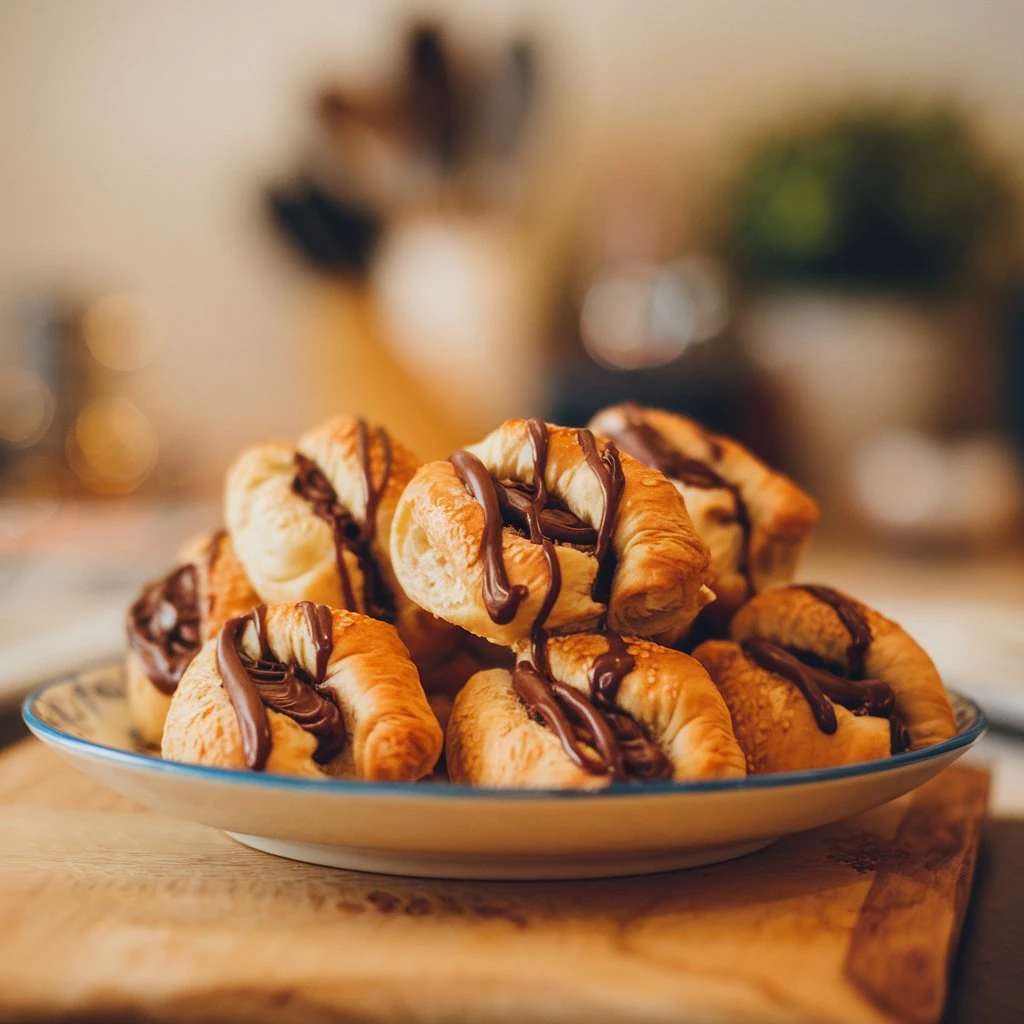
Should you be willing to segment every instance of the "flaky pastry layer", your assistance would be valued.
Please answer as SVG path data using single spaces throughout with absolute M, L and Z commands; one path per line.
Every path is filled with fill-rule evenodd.
M 706 585 L 710 577 L 710 554 L 691 524 L 682 497 L 663 476 L 624 454 L 621 458 L 624 486 L 611 542 L 616 564 L 608 609 L 592 596 L 599 563 L 592 553 L 569 545 L 556 545 L 562 587 L 545 625 L 554 632 L 593 628 L 607 611 L 608 626 L 619 632 L 672 639 L 682 635 L 713 594 Z M 525 586 L 527 594 L 510 623 L 497 625 L 491 618 L 483 600 L 483 511 L 448 461 L 435 461 L 420 467 L 399 501 L 392 530 L 392 561 L 403 588 L 417 603 L 437 615 L 495 643 L 513 647 L 526 641 L 548 589 L 551 574 L 541 546 L 507 526 L 502 530 L 502 555 L 511 586 Z M 549 494 L 560 500 L 577 518 L 597 528 L 604 506 L 603 490 L 582 451 L 576 430 L 550 426 L 545 480 Z M 533 463 L 526 420 L 510 420 L 468 450 L 479 458 L 494 479 L 532 483 Z
M 532 718 L 515 691 L 511 671 L 499 668 L 473 675 L 456 699 L 447 730 L 447 761 L 451 780 L 485 787 L 602 789 L 610 784 L 611 777 L 590 775 L 573 762 L 552 730 Z M 671 762 L 673 780 L 735 778 L 745 775 L 745 758 L 736 740 L 726 704 L 703 668 L 691 657 L 641 639 L 625 641 L 636 666 L 623 678 L 615 700 L 616 707 L 634 719 Z M 587 695 L 590 691 L 589 674 L 595 659 L 609 648 L 607 640 L 601 635 L 580 634 L 549 639 L 546 647 L 553 677 Z
M 888 719 L 855 715 L 842 706 L 835 705 L 836 731 L 830 734 L 822 731 L 815 720 L 810 704 L 796 686 L 779 676 L 765 670 L 747 657 L 738 643 L 731 641 L 708 641 L 695 648 L 694 656 L 705 667 L 724 698 L 730 712 L 735 734 L 747 760 L 747 769 L 752 775 L 838 766 L 885 758 L 890 754 L 890 733 Z
M 618 404 L 600 411 L 590 423 L 591 430 L 615 439 L 631 419 L 654 429 L 672 449 L 705 465 L 737 490 L 749 516 L 748 573 L 750 585 L 756 593 L 792 580 L 800 556 L 817 521 L 818 509 L 813 499 L 782 474 L 775 471 L 734 440 L 722 435 L 711 435 L 695 420 L 659 409 Z M 738 520 L 735 496 L 730 490 L 719 487 L 696 487 L 676 479 L 672 481 L 685 499 L 688 512 L 698 533 L 710 548 L 715 577 L 712 586 L 718 598 L 715 611 L 721 606 L 736 609 L 748 595 L 748 580 L 741 571 L 745 542 L 744 531 Z
M 363 469 L 358 446 L 358 420 L 340 416 L 301 436 L 297 448 L 273 442 L 252 446 L 240 455 L 228 472 L 225 490 L 225 518 L 238 554 L 262 599 L 268 602 L 308 600 L 341 609 L 347 602 L 338 568 L 334 533 L 329 523 L 315 513 L 310 502 L 292 490 L 296 475 L 296 450 L 316 463 L 333 488 L 341 504 L 362 524 L 365 520 L 367 506 Z M 418 664 L 431 665 L 445 657 L 458 640 L 453 630 L 407 597 L 392 567 L 389 540 L 398 499 L 420 463 L 408 449 L 390 437 L 390 470 L 376 510 L 370 554 L 394 600 L 397 630 Z M 364 599 L 365 582 L 358 558 L 348 549 L 342 552 L 358 612 L 367 612 Z M 385 477 L 386 451 L 376 428 L 367 430 L 371 479 L 377 483 Z
M 844 595 L 865 619 L 872 637 L 864 658 L 864 676 L 882 680 L 892 688 L 896 698 L 896 715 L 908 730 L 912 749 L 919 749 L 955 736 L 956 725 L 949 699 L 935 665 L 923 649 L 899 626 L 868 606 Z M 851 635 L 833 608 L 797 585 L 769 591 L 752 599 L 734 617 L 731 629 L 733 639 L 739 641 L 753 637 L 760 637 L 779 646 L 808 651 L 829 663 L 843 666 Z
M 311 777 L 352 777 L 371 780 L 416 780 L 430 773 L 440 756 L 443 740 L 441 729 L 429 707 L 414 665 L 393 626 L 347 610 L 332 610 L 333 645 L 321 689 L 329 691 L 342 712 L 346 735 L 344 749 L 331 761 L 322 765 L 315 762 L 316 738 L 286 716 L 267 707 L 272 743 L 266 771 Z M 218 669 L 216 637 L 206 643 L 186 671 L 171 702 L 163 734 L 162 755 L 169 760 L 239 769 L 246 767 L 238 718 Z M 269 647 L 280 662 L 295 665 L 314 678 L 316 670 L 316 648 L 307 618 L 298 604 L 270 605 L 265 611 Z M 260 652 L 252 626 L 247 627 L 241 640 L 245 651 L 254 660 Z
M 204 640 L 216 635 L 227 620 L 248 610 L 261 602 L 236 555 L 226 530 L 191 538 L 179 551 L 179 565 L 192 564 L 196 572 L 201 635 Z M 142 662 L 130 649 L 126 661 L 126 693 L 130 717 L 134 730 L 144 744 L 159 747 L 171 698 L 149 680 Z

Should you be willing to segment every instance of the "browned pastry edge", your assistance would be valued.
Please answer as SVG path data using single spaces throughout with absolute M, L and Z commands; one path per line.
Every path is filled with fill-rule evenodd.
M 429 707 L 409 655 L 393 626 L 347 610 L 330 610 L 331 646 L 321 690 L 328 692 L 343 716 L 346 743 L 339 754 L 324 765 L 315 762 L 316 738 L 290 718 L 268 707 L 266 713 L 272 737 L 266 771 L 312 777 L 337 776 L 376 780 L 415 780 L 429 774 L 442 751 L 442 732 Z M 238 712 L 226 687 L 218 658 L 218 637 L 207 642 L 188 668 L 172 700 L 163 735 L 162 752 L 166 759 L 242 770 L 248 766 Z M 269 647 L 282 663 L 295 665 L 314 679 L 318 654 L 302 604 L 280 604 L 266 607 L 265 618 Z M 251 625 L 241 635 L 246 652 L 254 659 L 260 654 Z
M 712 434 L 689 417 L 661 410 L 626 403 L 605 408 L 592 419 L 590 428 L 619 442 L 630 452 L 628 424 L 635 423 L 654 431 L 671 452 L 677 452 L 696 467 L 696 477 L 707 477 L 699 487 L 678 479 L 667 466 L 659 465 L 684 495 L 694 526 L 712 550 L 715 576 L 712 586 L 719 600 L 715 604 L 732 612 L 747 598 L 750 584 L 756 592 L 790 581 L 795 573 L 798 559 L 819 516 L 815 501 L 784 475 L 772 469 L 741 444 L 724 435 Z M 715 476 L 723 482 L 724 488 L 713 484 Z
M 451 780 L 479 786 L 510 788 L 604 788 L 612 782 L 608 776 L 594 775 L 576 767 L 551 729 L 532 718 L 515 691 L 510 670 L 497 668 L 475 674 L 458 695 L 447 729 L 447 759 Z M 745 760 L 735 738 L 726 705 L 703 668 L 693 658 L 642 639 L 629 638 L 625 642 L 636 664 L 621 680 L 615 703 L 618 709 L 632 717 L 669 759 L 675 780 L 743 777 Z M 602 635 L 580 634 L 551 638 L 546 644 L 553 677 L 584 694 L 590 693 L 590 673 L 596 658 L 608 651 L 608 642 Z
M 611 541 L 617 561 L 607 608 L 593 597 L 599 565 L 594 555 L 566 544 L 555 546 L 562 585 L 546 624 L 554 632 L 592 629 L 607 611 L 608 626 L 621 632 L 674 639 L 683 634 L 700 609 L 714 596 L 705 584 L 710 577 L 709 552 L 692 527 L 681 496 L 663 476 L 626 455 L 621 457 L 624 487 Z M 435 614 L 493 642 L 513 647 L 526 641 L 550 586 L 551 574 L 543 548 L 508 527 L 502 529 L 501 556 L 511 586 L 527 592 L 510 622 L 495 623 L 484 601 L 484 512 L 449 461 L 436 461 L 420 468 L 399 501 L 392 533 L 392 562 L 403 586 L 413 599 Z M 559 499 L 575 517 L 596 527 L 605 505 L 600 482 L 585 459 L 576 430 L 549 426 L 545 480 L 549 493 Z M 493 478 L 531 482 L 532 470 L 527 420 L 510 420 L 469 450 L 480 459 Z
M 731 641 L 707 641 L 696 648 L 693 655 L 707 670 L 728 706 L 737 740 L 745 753 L 748 773 L 762 774 L 830 767 L 886 758 L 890 752 L 889 722 L 884 718 L 857 716 L 838 705 L 834 705 L 837 722 L 836 732 L 829 734 L 820 729 L 809 704 L 796 686 L 780 676 L 765 670 L 748 658 L 738 643 Z
M 227 620 L 253 607 L 260 602 L 235 554 L 226 531 L 220 530 L 190 539 L 179 552 L 179 563 L 172 572 L 188 565 L 194 567 L 202 638 L 207 639 L 216 634 Z M 171 697 L 152 682 L 139 655 L 129 648 L 126 663 L 126 694 L 132 727 L 145 745 L 159 746 Z
M 919 749 L 952 737 L 956 732 L 956 724 L 948 696 L 933 662 L 918 644 L 899 626 L 868 606 L 846 594 L 840 594 L 864 619 L 872 637 L 863 658 L 864 676 L 884 680 L 896 694 L 896 715 L 909 731 L 912 749 Z M 733 639 L 740 641 L 753 637 L 760 637 L 782 647 L 812 652 L 826 662 L 840 666 L 846 662 L 851 636 L 836 609 L 795 584 L 767 592 L 752 599 L 734 616 L 731 629 Z

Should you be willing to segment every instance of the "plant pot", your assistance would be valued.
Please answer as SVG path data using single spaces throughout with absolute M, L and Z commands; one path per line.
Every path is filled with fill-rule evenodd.
M 941 309 L 890 296 L 792 292 L 766 296 L 753 301 L 741 319 L 741 335 L 748 353 L 769 379 L 779 397 L 796 475 L 823 504 L 833 523 L 848 527 L 856 518 L 851 490 L 851 467 L 859 449 L 873 438 L 895 430 L 931 431 L 947 422 L 964 396 L 963 375 L 956 372 L 971 336 L 962 309 Z

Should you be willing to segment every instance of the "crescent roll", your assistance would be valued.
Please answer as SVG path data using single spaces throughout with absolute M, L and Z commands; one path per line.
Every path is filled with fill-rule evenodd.
M 616 635 L 582 634 L 552 638 L 545 644 L 550 674 L 546 679 L 522 661 L 515 670 L 496 668 L 473 675 L 456 699 L 447 730 L 446 755 L 451 780 L 483 787 L 602 789 L 615 782 L 636 779 L 690 779 L 741 778 L 745 773 L 744 756 L 735 738 L 726 704 L 701 666 L 689 656 L 640 639 L 624 640 Z
M 393 626 L 353 612 L 302 602 L 258 607 L 245 615 L 230 619 L 217 636 L 206 643 L 188 667 L 174 695 L 163 734 L 162 753 L 166 759 L 229 768 L 258 770 L 311 777 L 351 777 L 374 780 L 416 780 L 429 774 L 441 754 L 442 732 L 428 705 L 415 668 Z
M 603 409 L 590 422 L 591 430 L 612 440 L 623 451 L 665 474 L 685 498 L 687 508 L 697 532 L 710 548 L 715 577 L 712 586 L 718 598 L 713 611 L 716 617 L 734 610 L 750 595 L 790 581 L 818 516 L 816 502 L 783 475 L 774 471 L 741 445 L 725 436 L 711 434 L 693 420 L 677 414 L 627 403 Z
M 400 585 L 391 564 L 389 541 L 397 501 L 420 462 L 382 428 L 370 428 L 364 421 L 341 416 L 301 436 L 296 449 L 281 443 L 264 443 L 246 449 L 229 470 L 225 492 L 225 517 L 238 554 L 262 600 L 269 602 L 306 600 L 360 612 L 394 624 L 418 664 L 433 664 L 446 656 L 457 641 L 456 631 L 410 601 Z
M 237 558 L 227 533 L 221 530 L 188 543 L 180 553 L 181 563 L 164 578 L 147 584 L 129 610 L 127 621 L 129 652 L 126 667 L 128 710 L 136 733 L 145 744 L 159 747 L 168 708 L 179 680 L 203 641 L 216 633 L 229 618 L 253 607 L 260 602 Z
M 690 522 L 682 497 L 661 474 L 595 440 L 589 431 L 550 426 L 537 420 L 510 420 L 469 449 L 420 467 L 399 500 L 392 529 L 391 556 L 401 585 L 414 601 L 434 614 L 497 644 L 514 647 L 527 641 L 540 622 L 553 632 L 586 630 L 605 620 L 610 629 L 634 635 L 680 637 L 713 594 L 706 584 L 710 578 L 710 554 Z
M 947 739 L 956 734 L 956 725 L 949 699 L 935 665 L 924 651 L 902 628 L 871 608 L 841 592 L 819 585 L 793 585 L 762 594 L 748 602 L 732 620 L 732 637 L 739 642 L 759 638 L 825 667 L 847 679 L 879 681 L 891 688 L 895 702 L 893 715 L 909 733 L 910 749 L 919 749 Z
M 709 672 L 729 708 L 736 737 L 746 756 L 747 771 L 752 775 L 828 767 L 881 759 L 889 755 L 892 748 L 890 721 L 885 718 L 854 714 L 841 705 L 829 703 L 831 715 L 828 732 L 820 726 L 811 704 L 799 688 L 782 675 L 762 666 L 743 646 L 736 642 L 711 640 L 700 644 L 693 654 Z

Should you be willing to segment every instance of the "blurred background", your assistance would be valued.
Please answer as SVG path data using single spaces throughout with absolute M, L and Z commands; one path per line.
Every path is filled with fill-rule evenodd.
M 601 405 L 628 398 L 683 411 L 739 438 L 803 483 L 823 504 L 823 525 L 807 571 L 851 588 L 920 632 L 947 674 L 993 688 L 992 703 L 1024 727 L 1024 556 L 1024 250 L 1020 213 L 1024 182 L 1024 8 L 1014 0 L 672 2 L 414 2 L 209 0 L 147 5 L 126 0 L 0 0 L 0 616 L 7 692 L 59 666 L 118 649 L 124 604 L 142 579 L 162 570 L 187 532 L 216 522 L 221 475 L 239 447 L 260 438 L 287 438 L 341 410 L 380 420 L 424 457 L 443 456 L 508 416 L 533 414 L 580 425 Z

